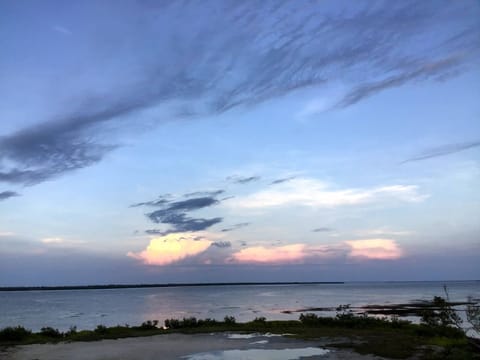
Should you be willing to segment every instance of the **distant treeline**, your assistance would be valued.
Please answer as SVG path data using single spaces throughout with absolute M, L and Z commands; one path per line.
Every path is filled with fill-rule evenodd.
M 331 284 L 344 284 L 344 282 L 245 282 L 225 283 L 219 282 L 221 283 L 175 283 L 153 284 L 118 284 L 96 285 L 84 285 L 62 286 L 32 286 L 10 287 L 0 287 L 0 291 L 25 291 L 48 290 L 86 290 L 109 289 L 143 288 L 172 287 L 194 287 L 217 286 L 242 286 L 249 285 L 247 286 L 270 285 L 308 285 Z

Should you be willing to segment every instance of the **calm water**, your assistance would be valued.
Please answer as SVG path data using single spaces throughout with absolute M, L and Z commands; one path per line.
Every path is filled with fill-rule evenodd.
M 419 299 L 428 300 L 435 295 L 444 296 L 443 285 L 447 285 L 452 301 L 465 301 L 469 295 L 480 299 L 480 281 L 471 282 L 413 282 L 391 283 L 350 283 L 334 285 L 286 285 L 189 287 L 93 290 L 0 292 L 0 327 L 21 325 L 36 331 L 45 326 L 66 330 L 71 326 L 75 326 L 79 329 L 91 329 L 100 324 L 111 326 L 119 324 L 137 325 L 146 320 L 158 319 L 162 325 L 164 319 L 190 317 L 223 319 L 225 315 L 234 316 L 239 322 L 248 321 L 263 315 L 268 319 L 298 319 L 299 313 L 285 314 L 281 311 L 312 307 L 334 307 L 344 303 L 359 306 L 369 304 L 401 303 Z M 325 312 L 320 315 L 333 315 Z

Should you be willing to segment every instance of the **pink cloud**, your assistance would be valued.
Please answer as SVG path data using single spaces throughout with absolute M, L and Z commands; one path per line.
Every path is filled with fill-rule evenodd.
M 307 256 L 305 244 L 293 244 L 291 245 L 273 247 L 269 247 L 269 248 L 261 246 L 245 248 L 233 254 L 232 259 L 237 262 L 244 263 L 283 263 L 300 262 Z
M 395 240 L 389 239 L 367 239 L 365 240 L 356 240 L 346 241 L 346 244 L 350 247 L 349 256 L 355 258 L 375 259 L 384 260 L 390 260 L 399 258 L 403 256 L 403 252 Z

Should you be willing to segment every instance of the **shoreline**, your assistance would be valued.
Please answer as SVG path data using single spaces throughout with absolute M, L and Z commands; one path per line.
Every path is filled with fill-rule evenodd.
M 468 336 L 461 330 L 448 326 L 417 324 L 398 319 L 390 320 L 359 316 L 348 313 L 338 314 L 335 318 L 319 317 L 312 313 L 301 315 L 299 320 L 281 321 L 268 321 L 262 317 L 246 323 L 237 323 L 234 317 L 225 317 L 223 321 L 196 318 L 172 319 L 165 321 L 165 327 L 160 328 L 157 321 L 147 321 L 138 326 L 119 326 L 107 327 L 100 325 L 94 330 L 80 330 L 72 329 L 64 334 L 53 328 L 43 328 L 37 334 L 20 327 L 1 330 L 4 341 L 0 341 L 0 357 L 10 360 L 24 360 L 37 359 L 54 360 L 67 358 L 76 360 L 93 359 L 116 359 L 120 353 L 123 360 L 137 359 L 140 353 L 142 359 L 157 359 L 159 352 L 166 352 L 169 357 L 161 355 L 161 359 L 171 359 L 184 358 L 188 360 L 209 359 L 239 359 L 243 357 L 231 357 L 232 353 L 226 353 L 225 357 L 220 356 L 218 352 L 239 351 L 248 358 L 263 358 L 249 354 L 281 349 L 291 353 L 293 348 L 301 348 L 305 351 L 320 351 L 319 357 L 329 359 L 374 359 L 362 355 L 375 356 L 381 359 L 397 358 L 436 359 L 450 359 L 448 354 L 456 354 L 452 359 L 480 359 L 480 353 L 477 354 L 480 342 Z M 330 350 L 324 353 L 320 348 Z M 279 358 L 275 355 L 265 358 Z M 287 359 L 297 359 L 305 355 Z
M 0 291 L 8 292 L 9 291 L 36 291 L 69 290 L 90 290 L 113 289 L 149 288 L 187 287 L 198 287 L 221 286 L 252 286 L 297 285 L 342 285 L 346 282 L 340 282 L 335 282 L 236 282 L 228 283 L 230 282 L 207 283 L 174 283 L 152 284 L 118 284 L 96 285 L 83 285 L 61 286 L 34 286 L 0 287 Z

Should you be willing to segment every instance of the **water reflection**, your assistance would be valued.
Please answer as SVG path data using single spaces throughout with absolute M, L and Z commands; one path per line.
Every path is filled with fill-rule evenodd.
M 287 360 L 296 360 L 302 358 L 306 358 L 316 356 L 326 355 L 330 350 L 312 347 L 308 347 L 306 348 L 300 348 L 292 349 L 288 348 L 284 349 L 259 349 L 237 350 L 228 350 L 193 354 L 181 357 L 188 360 L 240 360 L 251 359 L 262 360 L 266 359 Z

